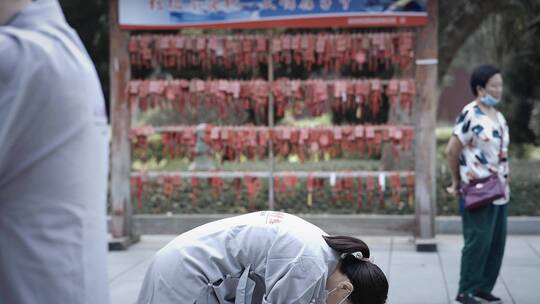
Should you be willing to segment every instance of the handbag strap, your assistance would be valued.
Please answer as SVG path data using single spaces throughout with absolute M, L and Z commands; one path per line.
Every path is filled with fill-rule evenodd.
M 499 154 L 499 164 L 503 163 L 502 162 L 503 147 L 504 137 L 504 126 L 501 122 L 499 118 L 499 112 L 497 112 L 497 121 L 500 127 L 500 137 Z

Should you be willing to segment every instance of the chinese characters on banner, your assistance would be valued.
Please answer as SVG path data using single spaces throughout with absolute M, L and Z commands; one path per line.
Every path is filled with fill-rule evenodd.
M 261 0 L 257 1 L 249 0 L 119 0 L 120 26 L 127 30 L 143 29 L 173 29 L 190 27 L 205 28 L 263 28 L 286 27 L 354 27 L 405 26 L 421 26 L 427 24 L 427 14 L 425 10 L 425 0 L 417 1 L 396 1 L 388 0 L 368 1 L 334 0 Z

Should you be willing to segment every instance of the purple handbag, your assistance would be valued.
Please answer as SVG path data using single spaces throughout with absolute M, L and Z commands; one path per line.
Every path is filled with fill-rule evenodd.
M 500 178 L 497 173 L 495 173 L 485 178 L 473 180 L 468 184 L 462 185 L 460 192 L 464 200 L 464 208 L 468 210 L 474 210 L 485 206 L 498 199 L 505 197 L 505 188 Z
M 498 199 L 505 197 L 505 187 L 497 173 L 494 173 L 486 178 L 472 180 L 469 184 L 462 184 L 460 188 L 460 193 L 464 200 L 464 208 L 468 210 L 474 210 L 485 206 Z M 499 155 L 499 164 L 502 160 L 503 138 L 503 130 L 501 126 L 501 139 Z

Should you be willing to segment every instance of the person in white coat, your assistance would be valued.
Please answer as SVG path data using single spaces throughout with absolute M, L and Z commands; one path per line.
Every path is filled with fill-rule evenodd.
M 48 303 L 61 304 L 109 304 L 107 261 L 106 201 L 108 168 L 108 143 L 109 133 L 103 96 L 95 68 L 75 31 L 67 24 L 57 0 L 0 0 L 0 304 Z
M 246 304 L 255 303 L 282 304 L 294 303 L 337 304 L 381 304 L 386 302 L 389 287 L 386 277 L 380 268 L 371 261 L 369 247 L 362 241 L 350 236 L 329 236 L 318 227 L 298 217 L 285 213 L 269 211 L 261 211 L 208 223 L 180 235 L 156 253 L 146 274 L 137 304 L 170 304 L 174 303 L 195 304 L 223 304 L 227 303 Z

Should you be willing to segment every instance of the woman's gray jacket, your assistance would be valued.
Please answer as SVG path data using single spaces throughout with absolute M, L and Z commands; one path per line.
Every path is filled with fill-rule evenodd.
M 213 304 L 236 303 L 242 304 L 259 303 L 285 304 L 290 303 L 325 303 L 327 295 L 325 287 L 328 276 L 335 270 L 338 262 L 338 254 L 328 246 L 322 237 L 326 233 L 317 227 L 293 215 L 278 212 L 262 211 L 229 218 L 204 225 L 178 236 L 156 254 L 147 272 L 138 300 L 138 304 L 172 304 L 182 303 Z

